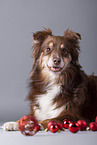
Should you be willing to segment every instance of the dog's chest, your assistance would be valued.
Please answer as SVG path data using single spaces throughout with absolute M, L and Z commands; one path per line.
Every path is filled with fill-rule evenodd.
M 63 107 L 61 107 L 57 109 L 56 108 L 56 104 L 53 104 L 53 99 L 58 95 L 59 95 L 61 87 L 60 89 L 60 85 L 53 85 L 55 86 L 51 86 L 53 87 L 49 89 L 46 94 L 38 96 L 37 101 L 38 105 L 39 103 L 39 108 L 36 109 L 35 114 L 36 118 L 41 121 L 41 120 L 45 120 L 45 119 L 57 117 L 61 112 L 63 109 Z

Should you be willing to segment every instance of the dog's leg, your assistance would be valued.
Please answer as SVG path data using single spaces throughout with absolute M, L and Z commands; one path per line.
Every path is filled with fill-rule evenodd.
M 7 122 L 3 124 L 2 129 L 6 131 L 18 131 L 19 130 L 18 126 L 19 122 L 19 120 L 15 122 L 10 121 L 12 122 Z

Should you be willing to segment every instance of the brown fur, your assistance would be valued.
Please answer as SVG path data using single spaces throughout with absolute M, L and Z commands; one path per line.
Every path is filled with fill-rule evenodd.
M 71 120 L 76 120 L 83 119 L 87 121 L 89 123 L 90 121 L 94 121 L 95 118 L 97 114 L 97 77 L 95 76 L 89 76 L 85 74 L 80 65 L 78 61 L 79 53 L 80 50 L 79 45 L 79 39 L 81 39 L 81 38 L 80 34 L 73 32 L 68 30 L 64 32 L 64 36 L 53 36 L 51 31 L 50 29 L 46 29 L 42 31 L 33 34 L 34 41 L 38 40 L 37 41 L 33 46 L 34 63 L 33 66 L 30 79 L 30 85 L 29 83 L 30 88 L 28 97 L 26 97 L 30 100 L 31 106 L 31 110 L 30 114 L 34 115 L 34 111 L 36 111 L 32 108 L 35 106 L 39 107 L 40 106 L 36 102 L 37 95 L 41 95 L 46 93 L 47 89 L 46 86 L 52 81 L 49 79 L 49 75 L 45 74 L 42 73 L 42 68 L 40 64 L 44 54 L 45 56 L 47 55 L 44 50 L 45 45 L 47 45 L 46 39 L 49 37 L 49 39 L 54 39 L 55 43 L 59 43 L 58 44 L 62 41 L 64 43 L 65 43 L 67 53 L 65 57 L 69 57 L 68 53 L 69 54 L 70 54 L 72 58 L 71 62 L 67 66 L 57 78 L 55 81 L 56 84 L 60 83 L 61 85 L 61 90 L 60 94 L 56 96 L 53 100 L 53 104 L 57 103 L 57 108 L 59 108 L 65 104 L 66 107 L 63 110 L 60 114 L 54 118 L 48 118 L 45 120 L 40 122 L 45 128 L 50 120 L 54 120 L 58 122 L 62 122 L 64 118 L 67 118 Z M 57 48 L 56 51 L 60 51 Z

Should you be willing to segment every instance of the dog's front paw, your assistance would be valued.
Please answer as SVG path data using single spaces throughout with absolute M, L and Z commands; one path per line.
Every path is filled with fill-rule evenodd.
M 18 131 L 19 130 L 18 125 L 18 123 L 16 122 L 7 122 L 5 123 L 4 123 L 2 127 L 4 129 L 2 130 L 11 131 Z

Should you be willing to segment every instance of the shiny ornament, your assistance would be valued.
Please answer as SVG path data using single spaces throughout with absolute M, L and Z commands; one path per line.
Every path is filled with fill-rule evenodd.
M 51 125 L 56 125 L 58 124 L 54 121 L 50 121 L 49 123 L 48 121 L 47 127 L 48 131 L 50 129 Z
M 40 129 L 37 121 L 34 116 L 28 115 L 26 116 L 24 116 L 20 119 L 19 124 L 19 129 L 21 132 L 23 134 L 27 136 L 27 135 L 32 136 L 33 135 Z
M 49 130 L 53 133 L 57 132 L 59 129 L 57 125 L 53 124 L 54 125 L 51 125 Z
M 72 133 L 76 133 L 79 129 L 79 126 L 77 122 L 71 122 L 69 125 L 69 129 Z
M 61 130 L 63 130 L 63 125 L 61 123 L 57 123 L 58 128 Z
M 68 119 L 64 119 L 63 121 L 63 125 L 65 129 L 68 129 L 70 122 Z
M 97 123 L 96 122 L 92 122 L 90 123 L 89 124 L 90 130 L 95 131 L 97 131 Z
M 77 122 L 79 125 L 79 127 L 80 131 L 86 130 L 87 125 L 86 121 L 82 120 L 78 120 Z

